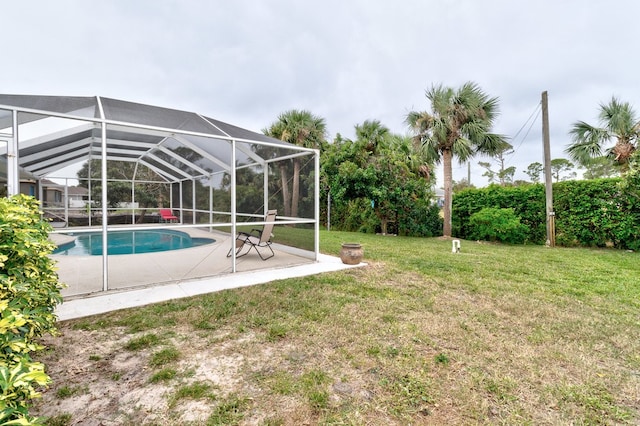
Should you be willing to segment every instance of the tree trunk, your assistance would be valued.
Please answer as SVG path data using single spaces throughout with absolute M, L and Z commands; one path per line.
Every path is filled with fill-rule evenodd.
M 145 208 L 144 208 L 140 210 L 139 216 L 136 222 L 136 224 L 140 224 L 144 223 L 144 221 L 147 209 Z
M 387 233 L 387 226 L 388 220 L 386 219 L 381 219 L 381 231 L 382 235 L 386 235 Z
M 443 150 L 443 157 L 444 181 L 444 199 L 443 214 L 444 218 L 443 229 L 443 236 L 448 237 L 452 237 L 452 163 L 452 155 L 451 150 Z
M 287 169 L 286 164 L 281 164 L 279 168 L 280 168 L 281 180 L 283 201 L 284 207 L 284 216 L 291 216 L 291 197 L 289 191 L 287 175 L 286 170 Z
M 294 158 L 293 161 L 294 166 L 293 175 L 292 189 L 291 212 L 291 216 L 296 217 L 298 216 L 298 209 L 300 193 L 299 183 L 300 179 L 300 161 L 298 158 Z

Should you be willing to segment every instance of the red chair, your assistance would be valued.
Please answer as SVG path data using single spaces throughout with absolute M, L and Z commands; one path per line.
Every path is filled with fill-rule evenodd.
M 159 209 L 159 213 L 161 217 L 161 221 L 167 222 L 171 222 L 179 220 L 178 219 L 178 217 L 174 215 L 170 209 Z

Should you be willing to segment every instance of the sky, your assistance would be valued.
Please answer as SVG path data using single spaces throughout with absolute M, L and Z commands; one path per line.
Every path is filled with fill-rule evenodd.
M 505 167 L 516 166 L 515 179 L 529 180 L 524 172 L 529 164 L 543 161 L 542 123 L 539 111 L 542 91 L 548 92 L 551 158 L 564 158 L 572 124 L 580 120 L 596 125 L 599 106 L 614 97 L 640 108 L 638 41 L 640 37 L 640 2 L 631 0 L 280 0 L 36 0 L 2 2 L 2 57 L 0 69 L 0 94 L 101 96 L 195 112 L 261 133 L 286 110 L 303 109 L 325 119 L 331 141 L 338 132 L 344 137 L 354 138 L 354 126 L 368 120 L 378 120 L 396 134 L 410 135 L 405 119 L 408 112 L 431 110 L 424 92 L 436 84 L 456 88 L 471 80 L 490 96 L 499 98 L 500 114 L 492 131 L 507 136 L 515 152 L 505 157 Z M 486 156 L 471 160 L 471 183 L 479 187 L 488 184 L 478 161 L 489 161 L 498 170 L 499 164 Z M 468 178 L 468 164 L 454 163 L 454 181 Z M 442 168 L 437 169 L 438 186 L 442 186 Z

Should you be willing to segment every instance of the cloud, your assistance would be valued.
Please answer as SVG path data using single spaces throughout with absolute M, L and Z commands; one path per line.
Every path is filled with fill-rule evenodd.
M 367 119 L 378 119 L 396 133 L 407 133 L 404 118 L 409 111 L 430 109 L 423 92 L 434 83 L 456 87 L 468 80 L 477 82 L 489 95 L 499 97 L 501 113 L 494 130 L 511 137 L 518 150 L 507 159 L 517 168 L 516 178 L 524 178 L 527 165 L 542 158 L 541 119 L 532 124 L 527 121 L 539 104 L 542 91 L 548 91 L 553 158 L 563 157 L 570 128 L 575 120 L 595 121 L 598 105 L 615 95 L 640 107 L 640 96 L 636 89 L 635 27 L 640 5 L 634 1 L 586 2 L 580 0 L 521 2 L 506 0 L 474 0 L 375 2 L 360 0 L 343 1 L 249 0 L 226 1 L 156 0 L 93 2 L 62 0 L 4 3 L 3 8 L 3 45 L 2 92 L 11 93 L 106 96 L 198 112 L 257 131 L 268 126 L 283 110 L 305 108 L 326 119 L 330 133 L 353 137 L 353 127 Z M 486 184 L 476 163 L 483 158 L 474 160 L 472 181 L 478 185 Z M 455 168 L 454 179 L 466 177 L 466 164 Z

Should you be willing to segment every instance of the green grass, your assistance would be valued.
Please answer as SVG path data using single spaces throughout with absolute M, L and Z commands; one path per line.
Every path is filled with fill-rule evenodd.
M 125 346 L 125 349 L 132 351 L 138 351 L 144 349 L 146 349 L 159 344 L 161 339 L 155 334 L 149 333 L 151 334 L 145 334 L 139 337 L 131 339 Z
M 150 359 L 149 364 L 153 367 L 162 367 L 168 364 L 179 360 L 181 355 L 179 350 L 172 346 L 170 347 L 164 348 L 159 351 L 154 353 Z
M 231 426 L 238 425 L 244 416 L 244 412 L 248 404 L 248 400 L 245 398 L 241 398 L 234 394 L 233 394 L 220 402 L 214 409 L 212 413 L 207 420 L 206 425 L 209 426 Z
M 60 399 L 66 399 L 78 394 L 86 393 L 88 389 L 87 385 L 71 386 L 65 385 L 59 388 L 58 388 L 56 392 L 56 396 Z
M 314 250 L 314 230 L 312 226 L 308 225 L 296 225 L 292 226 L 276 225 L 273 229 L 273 236 L 272 241 L 277 243 L 312 251 Z M 237 227 L 237 232 L 249 232 L 254 228 L 261 229 L 261 226 L 248 226 L 239 224 Z M 220 227 L 219 231 L 230 233 L 231 231 L 231 227 Z
M 173 408 L 182 400 L 188 399 L 191 400 L 196 400 L 207 399 L 213 401 L 217 399 L 213 389 L 212 385 L 206 382 L 195 382 L 178 387 L 171 398 L 169 403 L 169 407 Z
M 67 426 L 71 424 L 72 416 L 72 415 L 68 413 L 64 413 L 50 418 L 47 418 L 45 424 L 48 426 Z
M 394 237 L 337 232 L 321 232 L 322 252 L 337 255 L 343 241 L 361 242 L 368 267 L 280 281 L 106 314 L 61 325 L 117 336 L 123 333 L 142 333 L 129 341 L 143 348 L 163 347 L 150 355 L 151 367 L 148 383 L 182 387 L 170 363 L 191 361 L 195 352 L 212 361 L 232 357 L 235 370 L 234 385 L 221 385 L 214 400 L 212 389 L 203 389 L 200 397 L 195 389 L 183 390 L 184 396 L 175 395 L 175 410 L 180 410 L 179 400 L 197 398 L 212 409 L 206 424 L 235 424 L 252 413 L 266 424 L 634 424 L 640 421 L 638 402 L 640 385 L 640 272 L 640 254 L 625 251 L 511 246 L 462 241 L 461 253 L 452 254 L 450 240 Z M 204 366 L 194 361 L 188 366 L 196 376 Z M 150 335 L 163 336 L 155 343 Z
M 155 372 L 151 377 L 149 382 L 154 383 L 171 380 L 176 377 L 177 373 L 176 369 L 170 368 L 164 368 L 159 371 Z

